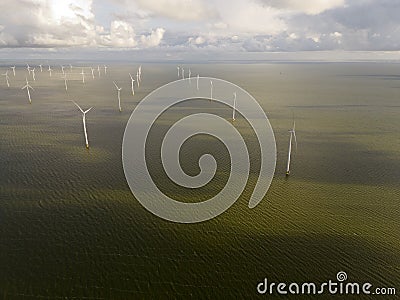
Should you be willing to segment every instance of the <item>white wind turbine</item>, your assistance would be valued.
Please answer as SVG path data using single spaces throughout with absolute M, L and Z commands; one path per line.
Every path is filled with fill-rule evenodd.
M 66 92 L 68 90 L 67 79 L 67 73 L 63 73 L 65 74 L 61 77 L 64 79 L 65 87 Z
M 33 68 L 32 70 L 31 68 L 32 77 L 34 81 L 36 81 L 35 74 L 35 68 Z
M 131 79 L 131 86 L 132 94 L 134 97 L 135 92 L 134 91 L 134 84 L 135 80 L 129 72 L 129 75 Z
M 188 79 L 189 77 L 189 84 L 191 84 L 191 70 L 189 67 Z
M 210 96 L 210 101 L 213 100 L 213 82 L 214 81 L 210 80 L 210 92 L 211 98 Z
M 184 73 L 184 69 L 182 66 L 181 71 L 182 79 L 185 79 Z
M 178 65 L 177 68 L 178 78 L 180 78 L 180 68 Z
M 66 68 L 62 65 L 61 66 L 60 65 L 61 69 L 63 76 L 65 73 L 64 68 Z
M 101 75 L 100 67 L 98 64 L 97 68 L 98 74 L 99 79 Z
M 138 69 L 139 79 L 140 83 L 141 81 L 142 68 L 141 64 Z
M 39 64 L 40 70 L 42 72 L 43 72 L 43 68 L 42 64 Z
M 73 68 L 72 64 L 69 64 L 70 68 L 71 73 Z
M 2 74 L 2 76 L 5 76 L 6 80 L 7 87 L 10 87 L 9 80 L 8 71 L 7 69 L 6 73 Z
M 28 75 L 30 75 L 30 70 L 31 72 L 29 64 L 27 64 L 27 67 Z
M 86 114 L 93 108 L 91 107 L 85 111 L 74 101 L 72 101 L 79 109 L 82 113 L 83 121 L 83 125 L 85 140 L 86 148 L 89 149 L 89 145 L 87 132 L 86 125 Z
M 140 85 L 140 81 L 139 76 L 140 78 L 139 71 L 137 71 L 136 74 L 136 81 L 139 89 Z
M 26 85 L 20 89 L 26 89 L 27 91 L 29 101 L 30 105 L 32 102 L 31 100 L 30 89 L 34 90 L 33 87 L 30 86 L 26 77 Z
M 15 78 L 16 74 L 15 71 L 16 67 L 15 66 L 11 66 L 13 67 L 9 67 L 13 70 L 13 75 Z
M 199 89 L 199 75 L 198 73 L 197 77 L 196 86 L 198 91 Z
M 233 102 L 232 120 L 235 121 L 236 105 L 236 98 L 237 96 L 235 91 L 233 94 L 234 97 Z
M 83 67 L 82 70 L 80 74 L 82 75 L 82 82 L 85 83 L 85 75 Z
M 107 73 L 107 67 L 108 66 L 104 65 L 104 70 L 105 76 Z
M 292 142 L 293 136 L 295 142 L 296 148 L 297 150 L 297 141 L 295 131 L 295 122 L 293 119 L 293 127 L 290 131 L 289 129 L 290 135 L 289 145 L 288 156 L 287 167 L 286 172 L 286 176 L 289 176 L 290 172 L 291 153 L 292 151 Z
M 50 64 L 48 67 L 49 76 L 52 77 L 52 70 Z
M 95 78 L 94 73 L 94 71 L 95 69 L 91 67 L 90 70 L 91 68 L 92 78 L 94 79 Z
M 119 109 L 120 113 L 122 111 L 121 106 L 120 91 L 121 93 L 122 88 L 118 87 L 116 83 L 115 82 L 114 80 L 113 82 L 117 90 L 118 96 L 118 101 Z

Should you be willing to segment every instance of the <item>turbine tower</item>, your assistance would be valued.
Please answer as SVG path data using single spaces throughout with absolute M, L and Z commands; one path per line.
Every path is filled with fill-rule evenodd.
M 20 89 L 26 89 L 27 91 L 29 101 L 30 105 L 32 102 L 31 100 L 30 89 L 34 90 L 29 84 L 27 78 L 26 79 L 26 85 Z
M 117 90 L 118 96 L 119 111 L 121 112 L 122 111 L 121 106 L 120 91 L 121 93 L 122 88 L 118 87 L 116 83 L 113 81 L 114 84 Z
M 289 142 L 288 159 L 287 163 L 286 176 L 289 176 L 290 172 L 291 155 L 292 149 L 293 137 L 294 139 L 294 140 L 296 148 L 297 150 L 297 141 L 295 131 L 295 122 L 293 119 L 293 126 L 291 130 L 289 130 L 290 136 Z
M 132 76 L 130 72 L 129 75 L 131 79 L 131 89 L 133 97 L 135 93 L 134 90 L 134 84 L 135 80 Z
M 2 76 L 5 76 L 6 80 L 7 87 L 10 87 L 9 80 L 8 71 L 7 69 L 6 73 L 2 74 Z
M 85 75 L 83 67 L 82 70 L 80 74 L 82 75 L 82 82 L 85 83 Z
M 80 112 L 81 110 L 83 122 L 83 127 L 85 139 L 86 148 L 89 149 L 88 134 L 87 135 L 86 122 L 86 114 L 93 108 L 91 107 L 85 111 L 74 101 L 71 101 L 79 108 Z
M 68 90 L 67 79 L 67 73 L 63 73 L 65 74 L 61 77 L 64 79 L 65 87 L 66 92 Z

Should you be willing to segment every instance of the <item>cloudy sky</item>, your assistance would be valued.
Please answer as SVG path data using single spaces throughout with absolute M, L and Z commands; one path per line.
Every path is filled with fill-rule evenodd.
M 373 51 L 387 51 L 400 50 L 400 0 L 394 0 L 229 0 L 64 0 L 0 0 L 0 50 L 17 48 L 66 49 L 160 49 L 172 52 L 182 50 L 198 51 L 209 50 L 248 52 L 274 52 L 320 50 Z

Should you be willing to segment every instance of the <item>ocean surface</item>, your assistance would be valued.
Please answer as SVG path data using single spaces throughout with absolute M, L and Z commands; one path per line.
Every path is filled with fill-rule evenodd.
M 3 299 L 127 299 L 148 298 L 257 298 L 257 284 L 265 278 L 274 282 L 322 282 L 335 279 L 339 270 L 347 273 L 349 282 L 370 282 L 375 287 L 396 287 L 400 293 L 400 63 L 269 63 L 179 64 L 194 75 L 209 76 L 234 82 L 255 97 L 267 115 L 274 131 L 277 147 L 277 162 L 275 175 L 267 195 L 255 209 L 248 209 L 248 201 L 258 176 L 259 149 L 257 141 L 248 123 L 238 114 L 235 126 L 246 139 L 251 159 L 250 177 L 244 192 L 232 207 L 217 218 L 197 224 L 177 224 L 158 218 L 143 208 L 130 191 L 123 172 L 121 148 L 125 127 L 132 112 L 140 101 L 153 90 L 178 78 L 176 64 L 142 64 L 142 84 L 131 96 L 129 72 L 136 75 L 138 64 L 128 62 L 108 64 L 107 74 L 97 75 L 97 62 L 71 62 L 75 68 L 65 67 L 69 81 L 66 93 L 59 65 L 66 62 L 51 61 L 53 72 L 51 79 L 45 66 L 41 74 L 37 61 L 30 61 L 31 67 L 36 66 L 36 81 L 29 80 L 33 88 L 31 105 L 23 88 L 27 74 L 25 62 L 17 64 L 15 77 L 9 68 L 10 87 L 6 87 L 5 76 L 0 77 L 0 295 Z M 179 187 L 171 183 L 163 170 L 157 145 L 173 122 L 193 111 L 215 113 L 227 119 L 231 116 L 231 109 L 206 100 L 178 105 L 160 117 L 149 140 L 155 145 L 147 153 L 153 178 L 164 192 L 177 200 L 190 202 L 207 200 L 222 189 L 229 175 L 229 155 L 218 140 L 205 136 L 196 137 L 181 149 L 182 168 L 189 174 L 195 175 L 199 172 L 198 159 L 204 153 L 213 153 L 218 163 L 217 173 L 211 184 L 196 190 Z M 297 148 L 293 153 L 290 177 L 285 177 L 289 137 L 294 117 L 296 122 Z M 84 109 L 94 107 L 86 116 L 90 148 L 85 150 L 81 114 L 71 101 L 76 101 Z M 81 67 L 96 68 L 94 80 L 86 68 L 86 83 L 82 84 Z M 112 80 L 121 86 L 122 113 L 118 111 L 117 93 Z M 0 63 L 0 74 L 16 62 Z

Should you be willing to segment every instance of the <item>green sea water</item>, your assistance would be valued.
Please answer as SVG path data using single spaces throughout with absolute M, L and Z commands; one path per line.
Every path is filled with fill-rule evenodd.
M 23 87 L 27 71 L 23 64 L 17 66 L 17 76 L 10 75 L 10 88 L 0 81 L 0 296 L 4 299 L 126 299 L 149 298 L 257 298 L 257 284 L 265 278 L 275 282 L 323 282 L 335 278 L 338 271 L 346 271 L 349 281 L 372 283 L 374 287 L 400 287 L 400 63 L 233 63 L 183 65 L 185 69 L 191 68 L 192 76 L 210 76 L 230 81 L 244 88 L 258 100 L 271 122 L 277 143 L 277 165 L 274 179 L 264 200 L 255 209 L 248 209 L 247 204 L 258 175 L 259 148 L 254 133 L 240 115 L 234 125 L 246 139 L 252 160 L 250 178 L 243 194 L 231 208 L 217 218 L 198 224 L 177 224 L 160 219 L 143 208 L 133 196 L 125 180 L 121 158 L 122 139 L 129 116 L 140 100 L 157 87 L 177 79 L 176 64 L 143 64 L 142 83 L 132 97 L 128 72 L 135 73 L 138 65 L 129 62 L 109 64 L 107 74 L 93 80 L 88 68 L 85 85 L 81 83 L 80 68 L 68 69 L 70 82 L 66 93 L 58 62 L 53 62 L 53 76 L 37 71 L 30 105 Z M 229 157 L 221 142 L 206 136 L 198 136 L 182 147 L 181 158 L 183 169 L 189 174 L 198 174 L 198 157 L 205 153 L 212 153 L 218 161 L 218 172 L 209 186 L 197 190 L 181 189 L 168 179 L 160 164 L 160 154 L 156 145 L 148 152 L 153 178 L 165 193 L 181 201 L 202 201 L 216 194 L 225 184 L 229 171 Z M 212 112 L 228 119 L 231 114 L 230 108 L 205 101 L 191 101 L 173 108 L 158 120 L 149 142 L 157 144 L 173 122 L 193 111 Z M 285 173 L 289 136 L 293 115 L 296 121 L 297 149 L 293 155 L 291 176 L 286 178 Z M 94 106 L 87 116 L 90 150 L 84 148 L 81 114 L 70 100 L 76 100 L 84 109 Z M 122 87 L 122 113 L 119 112 L 113 79 Z M 78 62 L 77 66 L 98 65 L 90 62 Z M 7 63 L 0 66 L 1 73 L 7 69 Z

